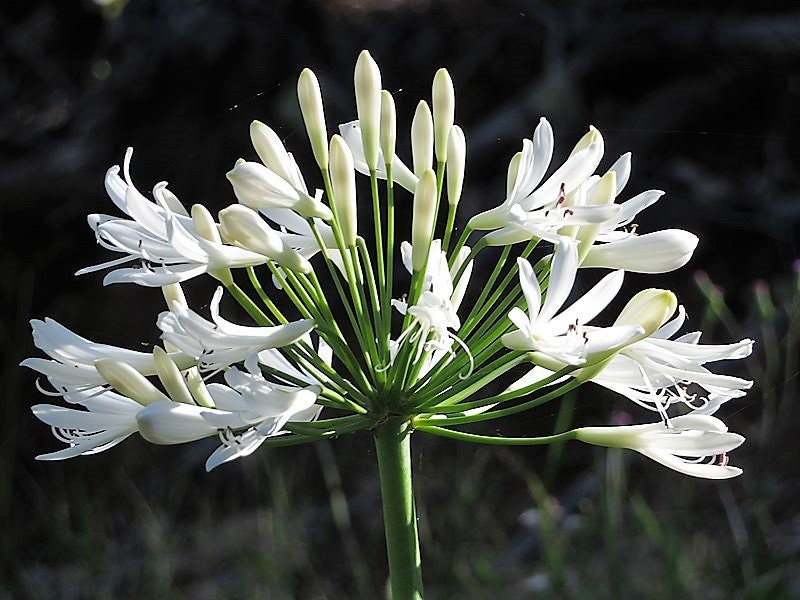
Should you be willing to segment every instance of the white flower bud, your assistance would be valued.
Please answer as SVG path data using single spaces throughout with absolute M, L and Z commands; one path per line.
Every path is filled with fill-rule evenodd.
M 591 246 L 581 264 L 582 267 L 594 267 L 616 269 L 623 269 L 630 272 L 654 274 L 669 272 L 681 267 L 689 261 L 698 243 L 698 237 L 684 230 L 668 229 Z
M 380 140 L 380 146 L 384 160 L 388 164 L 392 164 L 394 159 L 396 144 L 396 113 L 394 100 L 390 92 L 382 89 L 381 94 Z
M 435 130 L 435 154 L 438 162 L 445 162 L 448 157 L 448 140 L 454 121 L 455 102 L 453 85 L 451 77 L 446 69 L 442 68 L 436 72 L 433 82 L 432 89 L 433 119 Z
M 433 161 L 433 152 L 434 138 L 433 121 L 430 109 L 428 105 L 425 101 L 420 101 L 417 106 L 412 122 L 411 131 L 412 155 L 413 159 L 413 172 L 419 178 L 425 170 L 431 168 Z
M 437 193 L 436 176 L 433 169 L 429 168 L 422 173 L 414 195 L 412 226 L 412 267 L 414 272 L 422 270 L 425 266 L 432 237 L 436 214 L 436 197 Z
M 94 365 L 100 375 L 115 389 L 122 394 L 145 406 L 154 402 L 170 399 L 159 390 L 138 371 L 128 364 L 114 359 L 103 358 L 94 361 Z
M 171 399 L 175 401 L 193 405 L 194 402 L 184 379 L 176 365 L 171 359 L 165 350 L 160 347 L 156 346 L 153 351 L 156 373 L 158 377 Z
M 314 73 L 306 67 L 301 73 L 298 79 L 297 90 L 298 98 L 307 133 L 310 141 L 315 159 L 321 170 L 328 171 L 328 154 L 327 131 L 325 123 L 324 111 L 319 83 Z
M 137 413 L 136 419 L 140 435 L 148 442 L 161 445 L 169 445 L 190 442 L 214 435 L 218 428 L 208 423 L 204 417 L 207 412 L 214 412 L 213 409 L 173 402 L 156 402 Z
M 450 206 L 457 206 L 462 192 L 465 169 L 466 147 L 464 134 L 460 127 L 456 125 L 451 127 L 448 142 L 447 163 L 446 174 L 448 202 Z
M 290 208 L 302 216 L 308 218 L 318 217 L 326 221 L 333 218 L 329 208 L 316 199 L 298 190 L 277 174 L 260 163 L 241 161 L 237 161 L 235 167 L 226 174 L 233 187 L 236 196 L 240 203 L 253 209 L 272 208 Z
M 279 137 L 270 127 L 259 121 L 255 120 L 250 124 L 250 135 L 252 144 L 262 162 L 268 168 L 277 174 L 285 180 L 291 183 L 294 179 L 294 174 L 288 171 L 287 167 L 290 163 L 288 153 Z
M 194 204 L 191 209 L 191 215 L 194 228 L 196 232 L 203 238 L 214 243 L 221 244 L 221 240 L 219 232 L 211 214 L 202 204 Z
M 274 230 L 259 216 L 257 212 L 243 205 L 232 205 L 219 212 L 221 232 L 227 242 L 249 251 L 257 253 L 272 259 L 282 266 L 292 271 L 306 273 L 310 272 L 312 268 L 308 261 L 284 242 L 279 233 Z
M 341 136 L 335 135 L 331 138 L 330 151 L 330 163 L 331 183 L 333 190 L 332 202 L 336 210 L 336 216 L 341 229 L 345 244 L 349 247 L 355 247 L 357 235 L 357 206 L 356 197 L 355 174 L 352 155 L 348 146 Z
M 644 331 L 629 343 L 649 336 L 667 322 L 677 310 L 678 303 L 675 294 L 668 290 L 649 288 L 641 291 L 632 297 L 620 313 L 615 322 L 614 326 L 637 325 Z
M 161 289 L 168 308 L 174 303 L 176 303 L 184 307 L 188 306 L 183 290 L 179 283 L 163 285 Z
M 363 50 L 357 60 L 354 76 L 354 82 L 357 111 L 361 129 L 365 159 L 370 171 L 375 171 L 378 166 L 378 161 L 381 103 L 381 78 L 379 68 L 367 50 Z

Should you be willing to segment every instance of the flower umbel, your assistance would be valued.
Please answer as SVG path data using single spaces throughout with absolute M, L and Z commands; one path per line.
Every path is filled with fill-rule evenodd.
M 534 445 L 569 439 L 635 450 L 684 474 L 708 478 L 733 477 L 742 471 L 727 464 L 727 454 L 744 441 L 710 413 L 751 386 L 749 381 L 711 372 L 706 363 L 746 357 L 752 341 L 720 346 L 699 345 L 699 332 L 672 339 L 686 319 L 672 291 L 652 288 L 636 293 L 614 322 L 604 321 L 604 311 L 621 289 L 625 272 L 662 273 L 682 267 L 694 252 L 697 236 L 675 228 L 639 235 L 632 218 L 664 194 L 651 189 L 617 204 L 632 169 L 628 153 L 597 174 L 605 150 L 602 134 L 591 126 L 562 165 L 549 172 L 555 146 L 552 128 L 544 117 L 510 162 L 498 206 L 471 217 L 455 239 L 465 177 L 468 138 L 458 125 L 453 82 L 444 68 L 434 75 L 430 100 L 421 100 L 408 130 L 413 154 L 404 161 L 396 155 L 398 125 L 394 102 L 371 55 L 365 50 L 358 58 L 354 78 L 357 119 L 339 126 L 339 134 L 328 135 L 318 78 L 307 68 L 299 75 L 297 99 L 319 173 L 305 177 L 277 134 L 258 120 L 250 126 L 251 157 L 237 160 L 226 174 L 237 202 L 219 212 L 219 222 L 199 203 L 187 211 L 163 183 L 155 185 L 151 202 L 136 189 L 129 174 L 131 152 L 105 175 L 108 195 L 127 218 L 90 214 L 89 223 L 100 245 L 124 256 L 78 272 L 112 268 L 103 283 L 129 283 L 162 288 L 168 308 L 155 318 L 161 341 L 148 353 L 90 342 L 50 319 L 31 321 L 35 345 L 50 358 L 28 358 L 22 363 L 48 378 L 41 392 L 62 398 L 70 407 L 39 404 L 32 410 L 67 447 L 38 457 L 50 460 L 105 451 L 136 432 L 154 444 L 177 444 L 217 436 L 221 443 L 205 464 L 209 470 L 267 447 L 311 442 L 362 430 L 373 431 L 381 476 L 393 599 L 422 598 L 420 563 L 410 475 L 410 432 L 417 431 L 481 443 Z M 461 426 L 520 413 L 556 399 L 589 380 L 660 414 L 662 422 L 624 427 L 584 427 L 546 437 L 512 438 L 476 435 L 460 430 Z M 210 302 L 210 318 L 190 308 L 178 283 L 207 273 L 221 283 Z M 236 301 L 253 321 L 242 325 L 220 316 L 222 299 Z M 612 270 L 590 286 L 578 283 L 583 267 Z M 410 230 L 396 227 L 397 210 L 412 218 Z M 506 374 L 519 380 L 502 392 L 494 388 Z M 398 259 L 408 270 L 405 279 L 394 273 Z M 578 287 L 589 290 L 571 301 Z M 675 404 L 688 414 L 672 415 Z M 369 179 L 360 187 L 357 172 Z

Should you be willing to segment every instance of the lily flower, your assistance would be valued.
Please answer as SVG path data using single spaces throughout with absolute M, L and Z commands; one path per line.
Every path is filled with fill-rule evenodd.
M 732 376 L 713 373 L 703 365 L 710 362 L 745 358 L 752 352 L 753 340 L 745 339 L 733 344 L 717 345 L 699 344 L 700 332 L 693 332 L 671 339 L 684 324 L 686 317 L 685 309 L 681 306 L 676 317 L 655 331 L 652 335 L 627 346 L 614 356 L 600 372 L 592 377 L 592 381 L 624 396 L 641 406 L 665 415 L 667 407 L 677 403 L 684 404 L 694 411 L 713 412 L 724 401 L 741 396 L 753 385 L 751 381 Z M 692 388 L 704 390 L 704 394 L 694 393 Z
M 135 261 L 142 261 L 135 267 L 114 269 L 103 278 L 104 285 L 122 282 L 130 282 L 145 286 L 155 287 L 187 280 L 207 272 L 234 267 L 252 266 L 265 262 L 264 256 L 236 247 L 223 245 L 217 235 L 210 239 L 215 232 L 206 232 L 204 223 L 198 224 L 197 219 L 190 216 L 174 195 L 167 190 L 165 182 L 157 184 L 153 190 L 154 202 L 147 200 L 133 185 L 130 175 L 131 148 L 127 149 L 123 166 L 124 179 L 119 176 L 120 168 L 115 165 L 108 170 L 105 180 L 106 190 L 114 204 L 131 219 L 95 214 L 89 215 L 88 221 L 100 245 L 110 250 L 125 253 L 124 257 L 81 269 L 75 275 L 79 275 Z
M 665 422 L 637 425 L 602 427 L 585 427 L 576 429 L 574 433 L 577 440 L 601 446 L 632 449 L 655 461 L 683 474 L 708 479 L 724 479 L 737 476 L 743 472 L 740 468 L 728 465 L 727 453 L 742 444 L 745 438 L 735 433 L 730 433 L 723 422 L 710 415 L 690 415 L 677 416 Z
M 262 350 L 292 344 L 314 328 L 314 320 L 305 319 L 270 327 L 253 327 L 234 324 L 220 316 L 219 307 L 223 292 L 221 285 L 215 292 L 210 303 L 211 322 L 179 302 L 171 302 L 169 311 L 164 311 L 159 315 L 157 324 L 162 333 L 162 339 L 184 353 L 198 359 L 200 368 L 212 370 L 224 368 Z
M 402 315 L 409 314 L 414 318 L 414 322 L 394 341 L 390 343 L 396 353 L 402 343 L 408 339 L 411 343 L 420 338 L 423 342 L 418 351 L 418 359 L 424 350 L 435 351 L 421 371 L 423 374 L 445 356 L 454 354 L 451 348 L 454 341 L 469 352 L 465 345 L 451 330 L 457 332 L 461 325 L 457 312 L 464 297 L 472 271 L 472 262 L 467 264 L 455 287 L 452 280 L 461 268 L 470 252 L 468 247 L 462 248 L 451 269 L 448 265 L 446 254 L 441 250 L 441 240 L 436 239 L 431 242 L 420 298 L 414 305 L 409 306 L 405 300 L 392 299 L 391 303 Z M 409 273 L 413 273 L 413 245 L 404 241 L 401 245 L 402 262 Z
M 542 118 L 531 139 L 524 139 L 522 152 L 512 159 L 509 169 L 506 200 L 499 206 L 472 217 L 468 224 L 470 228 L 478 230 L 500 230 L 486 236 L 489 245 L 500 245 L 525 240 L 543 233 L 552 241 L 551 232 L 567 225 L 575 224 L 601 222 L 610 218 L 618 211 L 618 207 L 578 207 L 570 210 L 563 206 L 568 195 L 572 193 L 594 172 L 603 154 L 603 139 L 599 132 L 593 127 L 577 144 L 569 158 L 545 181 L 541 183 L 551 161 L 553 150 L 553 131 L 548 121 Z
M 504 334 L 500 341 L 510 349 L 534 352 L 535 359 L 550 363 L 555 362 L 567 365 L 578 365 L 586 363 L 589 356 L 621 345 L 631 340 L 643 330 L 637 325 L 606 328 L 586 328 L 586 324 L 608 305 L 618 292 L 622 284 L 624 272 L 618 271 L 608 274 L 582 297 L 557 315 L 572 289 L 578 266 L 577 244 L 567 237 L 556 247 L 552 263 L 547 292 L 542 303 L 542 291 L 532 266 L 527 260 L 518 259 L 520 284 L 528 309 L 527 315 L 518 307 L 513 308 L 508 315 L 517 330 Z
M 72 392 L 64 395 L 65 399 L 71 403 L 81 405 L 88 410 L 83 410 L 47 404 L 37 404 L 32 407 L 32 412 L 38 419 L 51 426 L 54 436 L 69 446 L 61 450 L 36 456 L 36 460 L 58 460 L 101 452 L 118 444 L 137 431 L 136 414 L 145 407 L 131 399 L 106 389 L 100 395 L 92 392 Z
M 156 375 L 155 361 L 152 353 L 136 351 L 90 341 L 76 334 L 53 319 L 47 318 L 43 321 L 36 319 L 31 320 L 34 345 L 49 356 L 51 360 L 35 357 L 25 359 L 19 364 L 37 371 L 46 376 L 56 390 L 94 387 L 105 384 L 105 380 L 95 367 L 95 360 L 109 358 L 126 363 L 144 375 Z M 172 352 L 169 357 L 183 368 L 188 368 L 195 362 L 194 358 L 181 352 Z

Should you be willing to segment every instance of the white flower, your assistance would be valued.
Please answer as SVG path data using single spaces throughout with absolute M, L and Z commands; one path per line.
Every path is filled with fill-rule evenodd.
M 727 453 L 740 445 L 745 440 L 741 435 L 729 433 L 723 421 L 708 415 L 685 415 L 673 418 L 666 422 L 638 425 L 607 427 L 583 427 L 575 430 L 576 439 L 589 443 L 602 446 L 632 449 L 676 471 L 691 476 L 712 479 L 723 479 L 737 476 L 743 472 L 740 468 L 728 465 Z
M 123 166 L 124 179 L 119 176 L 120 166 L 110 167 L 105 179 L 106 189 L 114 204 L 131 219 L 95 214 L 89 215 L 88 221 L 96 236 L 98 243 L 108 249 L 127 254 L 123 257 L 79 270 L 78 275 L 139 260 L 140 266 L 115 269 L 104 277 L 104 284 L 127 282 L 154 287 L 187 280 L 211 270 L 255 265 L 265 262 L 264 256 L 238 248 L 224 245 L 217 239 L 210 239 L 199 231 L 195 221 L 172 193 L 167 190 L 165 181 L 153 188 L 154 203 L 148 200 L 133 186 L 129 171 L 132 149 L 127 149 Z
M 402 314 L 409 313 L 415 320 L 396 340 L 390 343 L 395 355 L 403 341 L 408 340 L 413 343 L 418 339 L 424 340 L 418 351 L 417 359 L 424 349 L 435 351 L 420 373 L 424 373 L 446 355 L 452 355 L 451 345 L 454 341 L 466 349 L 462 341 L 449 330 L 457 332 L 461 325 L 457 312 L 466 291 L 472 271 L 472 261 L 466 265 L 456 286 L 453 285 L 453 279 L 463 265 L 470 251 L 467 247 L 461 249 L 451 270 L 449 267 L 446 255 L 441 249 L 441 240 L 436 239 L 431 242 L 420 298 L 414 305 L 409 306 L 405 300 L 392 299 L 392 305 Z M 404 241 L 401 245 L 402 261 L 409 273 L 413 273 L 413 246 L 409 243 Z
M 683 403 L 695 411 L 714 412 L 722 402 L 742 395 L 752 386 L 752 382 L 741 378 L 713 373 L 703 365 L 710 362 L 745 358 L 752 352 L 753 340 L 745 339 L 733 344 L 719 345 L 699 345 L 700 332 L 684 334 L 675 339 L 671 339 L 683 325 L 686 317 L 684 308 L 680 307 L 676 317 L 661 327 L 650 336 L 627 346 L 614 356 L 600 372 L 592 377 L 592 381 L 625 396 L 641 406 L 665 414 L 668 407 L 676 403 Z M 693 392 L 692 385 L 706 391 L 701 395 Z
M 71 403 L 81 405 L 88 410 L 83 410 L 46 404 L 39 404 L 32 407 L 33 414 L 42 421 L 51 426 L 54 436 L 59 440 L 68 444 L 67 448 L 50 453 L 38 455 L 37 460 L 57 460 L 71 458 L 80 455 L 98 453 L 116 445 L 137 431 L 136 414 L 143 409 L 142 404 L 107 389 L 99 394 L 92 392 L 69 392 L 64 395 L 65 399 Z
M 53 319 L 47 318 L 43 321 L 35 319 L 30 321 L 35 346 L 47 354 L 52 360 L 35 357 L 25 359 L 20 364 L 40 372 L 48 378 L 55 389 L 61 391 L 66 387 L 70 389 L 95 387 L 105 385 L 105 380 L 95 368 L 95 360 L 109 358 L 126 363 L 144 375 L 154 375 L 156 371 L 153 353 L 141 352 L 90 341 L 74 333 Z M 194 357 L 178 352 L 174 352 L 169 355 L 182 368 L 188 368 L 195 362 Z
M 161 330 L 164 341 L 198 359 L 202 369 L 220 369 L 244 360 L 250 355 L 265 349 L 292 344 L 313 329 L 315 321 L 307 319 L 270 327 L 251 327 L 234 324 L 221 317 L 219 313 L 219 306 L 224 288 L 218 287 L 210 304 L 211 322 L 178 302 L 171 302 L 170 311 L 162 312 L 158 318 L 158 326 Z
M 509 314 L 509 318 L 518 329 L 503 335 L 502 342 L 507 348 L 534 352 L 543 360 L 553 359 L 558 362 L 573 365 L 584 364 L 590 355 L 613 348 L 625 343 L 641 332 L 641 328 L 635 325 L 607 328 L 585 328 L 586 324 L 608 305 L 620 289 L 624 274 L 621 270 L 607 275 L 581 298 L 557 315 L 572 289 L 578 266 L 578 257 L 576 243 L 567 237 L 556 248 L 552 264 L 547 291 L 542 304 L 542 292 L 535 272 L 527 260 L 518 259 L 520 282 L 528 309 L 527 316 L 520 308 L 514 307 Z
M 565 207 L 564 203 L 569 195 L 578 189 L 595 170 L 603 154 L 603 139 L 599 132 L 594 128 L 578 142 L 570 157 L 545 181 L 539 185 L 550 164 L 553 151 L 553 131 L 547 120 L 542 118 L 531 140 L 524 138 L 522 152 L 513 159 L 509 168 L 508 187 L 506 199 L 502 205 L 474 216 L 469 222 L 470 228 L 480 230 L 499 230 L 486 236 L 486 241 L 491 245 L 507 244 L 539 237 L 553 241 L 553 233 L 565 225 L 603 222 L 614 216 L 619 210 L 619 206 Z

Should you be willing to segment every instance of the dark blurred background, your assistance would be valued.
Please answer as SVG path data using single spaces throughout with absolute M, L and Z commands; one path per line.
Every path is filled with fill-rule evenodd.
M 756 356 L 725 371 L 758 380 L 753 391 L 721 416 L 750 440 L 733 457 L 747 472 L 737 480 L 720 483 L 690 480 L 635 456 L 578 447 L 503 450 L 415 438 L 425 577 L 430 598 L 800 598 L 797 443 L 798 303 L 796 261 L 800 228 L 800 12 L 795 3 L 697 2 L 400 0 L 18 2 L 6 0 L 0 12 L 0 273 L 3 405 L 0 498 L 2 572 L 0 598 L 379 598 L 383 592 L 385 565 L 374 455 L 366 433 L 311 447 L 267 450 L 206 475 L 202 465 L 214 442 L 171 448 L 153 447 L 133 438 L 104 454 L 58 463 L 36 463 L 32 456 L 57 448 L 46 426 L 33 419 L 28 407 L 45 399 L 34 389 L 35 375 L 15 366 L 34 350 L 27 320 L 50 316 L 92 340 L 130 347 L 156 342 L 155 315 L 163 307 L 159 292 L 133 286 L 101 287 L 101 274 L 72 277 L 75 270 L 111 257 L 96 244 L 84 218 L 91 212 L 115 212 L 103 189 L 103 173 L 133 145 L 132 177 L 143 193 L 163 179 L 187 206 L 201 201 L 214 212 L 234 201 L 224 174 L 239 156 L 252 157 L 247 126 L 256 117 L 276 129 L 308 175 L 314 166 L 295 99 L 296 76 L 309 65 L 321 80 L 329 127 L 353 119 L 352 69 L 359 50 L 369 48 L 398 104 L 398 125 L 407 128 L 418 98 L 429 98 L 432 75 L 444 65 L 455 80 L 458 122 L 467 134 L 468 158 L 463 216 L 501 202 L 508 160 L 545 114 L 554 126 L 558 161 L 592 123 L 605 135 L 607 168 L 623 151 L 633 151 L 633 174 L 625 197 L 652 187 L 667 190 L 666 197 L 639 217 L 640 232 L 679 226 L 702 237 L 692 264 L 675 273 L 634 281 L 675 289 L 708 340 L 758 339 Z M 621 400 L 597 399 L 588 387 L 558 408 L 495 425 L 500 435 L 543 434 L 570 423 L 589 424 L 627 407 Z M 208 287 L 194 282 L 186 286 L 199 307 L 208 301 Z

